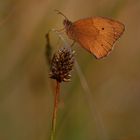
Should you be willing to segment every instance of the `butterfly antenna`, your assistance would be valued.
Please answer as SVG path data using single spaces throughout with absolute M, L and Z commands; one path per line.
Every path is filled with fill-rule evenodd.
M 65 19 L 68 19 L 63 13 L 56 9 L 54 11 L 58 14 L 62 15 Z

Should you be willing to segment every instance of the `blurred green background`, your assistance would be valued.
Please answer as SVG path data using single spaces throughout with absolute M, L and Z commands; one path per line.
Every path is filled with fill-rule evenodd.
M 74 48 L 76 51 L 76 58 L 83 74 L 79 76 L 79 73 L 75 67 L 72 73 L 72 82 L 61 84 L 61 93 L 58 117 L 56 131 L 56 140 L 140 140 L 140 26 L 140 0 L 53 0 L 0 0 L 0 140 L 49 140 L 51 124 L 51 120 L 53 105 L 54 81 L 49 79 L 49 67 L 46 63 L 45 56 L 45 35 L 48 30 L 54 28 L 62 28 L 63 17 L 55 13 L 53 9 L 58 9 L 64 13 L 70 20 L 74 21 L 82 18 L 94 16 L 101 16 L 110 17 L 119 20 L 125 24 L 126 29 L 123 35 L 116 45 L 113 52 L 106 58 L 102 60 L 97 60 L 91 55 L 76 44 Z M 52 37 L 51 42 L 54 46 L 55 49 L 59 49 L 55 37 Z M 83 84 L 82 85 L 80 79 L 82 79 Z

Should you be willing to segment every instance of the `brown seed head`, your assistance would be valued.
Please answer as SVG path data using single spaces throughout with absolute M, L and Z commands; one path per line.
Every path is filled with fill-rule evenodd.
M 51 63 L 51 67 L 50 70 L 51 68 L 50 78 L 55 79 L 60 82 L 64 81 L 65 82 L 70 81 L 71 75 L 70 76 L 70 71 L 72 70 L 74 63 L 74 51 L 71 50 L 71 48 L 65 47 L 62 48 L 57 51 L 59 52 L 56 52 L 53 56 Z

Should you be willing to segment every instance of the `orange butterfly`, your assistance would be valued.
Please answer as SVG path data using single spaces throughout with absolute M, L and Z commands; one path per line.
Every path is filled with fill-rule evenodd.
M 84 48 L 91 53 L 94 54 L 97 59 L 103 58 L 104 57 L 108 55 L 111 51 L 113 47 L 113 45 L 120 37 L 123 33 L 125 29 L 125 25 L 120 22 L 109 18 L 101 17 L 93 17 L 89 18 L 81 19 L 75 22 L 71 22 L 64 14 L 59 11 L 58 10 L 58 14 L 60 14 L 64 16 L 65 18 L 63 22 L 67 34 L 69 38 L 77 42 Z

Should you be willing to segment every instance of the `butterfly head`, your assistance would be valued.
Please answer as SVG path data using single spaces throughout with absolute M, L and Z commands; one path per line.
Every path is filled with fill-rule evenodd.
M 59 14 L 65 18 L 63 21 L 63 24 L 67 31 L 71 26 L 72 24 L 73 23 L 69 20 L 68 19 L 63 13 L 58 10 L 54 10 L 58 13 L 56 14 Z
M 67 19 L 64 19 L 63 24 L 66 29 L 68 29 L 72 26 L 72 22 Z

